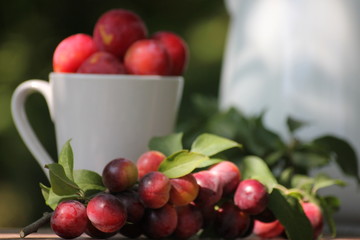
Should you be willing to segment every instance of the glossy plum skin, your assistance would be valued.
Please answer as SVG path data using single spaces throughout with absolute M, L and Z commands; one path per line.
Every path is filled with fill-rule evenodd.
M 196 204 L 195 202 L 191 204 L 195 205 L 198 209 L 199 209 L 203 217 L 203 227 L 206 228 L 213 225 L 216 219 L 216 216 L 217 212 L 215 208 L 215 205 L 208 205 Z
M 137 223 L 140 221 L 144 214 L 145 208 L 143 204 L 141 203 L 138 192 L 134 191 L 125 191 L 123 192 L 115 194 L 117 198 L 122 202 L 126 209 L 127 215 L 127 221 L 133 223 Z
M 83 62 L 80 66 L 77 71 L 77 73 L 100 74 L 124 74 L 126 73 L 124 65 L 113 55 L 107 52 L 101 51 L 94 53 Z
M 89 219 L 94 226 L 99 230 L 106 233 L 111 233 L 117 231 L 126 223 L 127 217 L 126 209 L 123 205 L 119 199 L 112 195 L 107 193 L 100 193 L 90 200 L 88 204 L 86 212 Z
M 104 185 L 108 188 L 110 192 L 120 192 L 125 190 L 133 186 L 137 182 L 138 176 L 137 168 L 135 164 L 131 161 L 127 159 L 123 158 L 119 158 L 111 161 L 104 168 L 102 173 L 102 177 Z
M 176 208 L 177 215 L 178 219 L 176 228 L 173 234 L 174 237 L 181 239 L 185 239 L 189 238 L 194 235 L 202 228 L 203 224 L 203 217 L 201 212 L 199 208 L 196 206 L 192 204 L 188 204 L 188 205 L 177 207 Z
M 169 178 L 160 172 L 150 172 L 143 177 L 140 181 L 138 190 L 140 199 L 143 204 L 146 208 L 152 208 L 154 209 L 163 207 L 168 201 L 170 197 L 170 192 L 171 186 Z
M 241 238 L 245 238 L 249 236 L 253 233 L 253 231 L 255 220 L 251 215 L 249 215 L 250 219 L 250 223 L 248 228 L 247 231 L 246 231 L 239 237 Z
M 157 209 L 147 209 L 144 216 L 142 223 L 141 222 L 142 229 L 145 235 L 150 238 L 163 238 L 171 235 L 175 231 L 177 224 L 178 220 L 177 213 L 174 207 L 169 204 L 167 204 L 162 207 Z
M 200 206 L 200 205 L 204 206 L 206 205 L 211 206 L 218 202 L 221 198 L 222 194 L 222 187 L 220 178 L 216 175 L 209 171 L 205 170 L 194 173 L 193 175 L 195 178 L 199 187 L 199 192 L 197 198 L 195 199 L 195 203 Z
M 141 18 L 136 14 L 128 10 L 122 9 L 113 9 L 104 13 L 97 21 L 95 25 L 93 35 L 94 41 L 98 49 L 102 51 L 106 51 L 112 53 L 121 60 L 122 60 L 125 53 L 130 46 L 136 41 L 145 38 L 147 34 L 147 30 L 146 26 Z
M 87 230 L 86 228 L 85 232 L 86 234 L 93 238 L 102 239 L 106 239 L 111 237 L 117 234 L 117 232 L 111 232 L 109 233 L 103 232 L 98 229 L 88 220 Z
M 137 159 L 137 160 L 136 164 L 138 169 L 138 178 L 140 179 L 146 174 L 153 171 L 157 171 L 158 170 L 160 165 L 164 160 L 166 157 L 164 154 L 158 151 L 148 151 L 144 153 Z
M 277 220 L 276 220 L 272 222 L 266 223 L 256 220 L 255 220 L 254 224 L 253 233 L 258 236 L 262 238 L 272 238 L 280 236 L 283 233 L 284 229 L 284 228 L 281 223 Z
M 97 51 L 97 49 L 91 36 L 86 34 L 78 33 L 80 34 L 75 34 L 68 37 L 64 39 L 59 43 L 54 52 L 53 57 L 53 71 L 56 72 L 71 73 L 75 73 L 83 62 L 90 56 Z
M 268 202 L 268 195 L 266 187 L 258 181 L 254 179 L 248 179 L 240 182 L 236 190 L 234 197 L 234 203 L 243 211 L 247 213 L 252 215 L 256 215 L 264 211 L 267 206 Z
M 254 215 L 254 217 L 255 219 L 260 221 L 263 222 L 272 222 L 276 220 L 276 218 L 272 211 L 268 208 L 264 208 L 266 209 L 260 213 L 256 215 Z
M 324 223 L 323 222 L 323 216 L 320 207 L 315 204 L 311 202 L 302 202 L 301 204 L 303 208 L 303 210 L 305 214 L 309 220 L 312 226 L 314 234 L 314 239 L 317 239 L 318 237 L 322 232 Z
M 165 48 L 169 56 L 172 63 L 171 65 L 171 69 L 169 74 L 172 75 L 177 76 L 182 75 L 186 68 L 188 62 L 189 54 L 188 47 L 186 43 L 181 37 L 174 33 L 165 31 L 161 31 L 156 33 L 152 36 L 152 39 L 155 39 L 161 42 L 161 43 Z
M 223 161 L 213 166 L 209 169 L 209 171 L 220 177 L 223 187 L 223 195 L 226 195 L 234 193 L 239 183 L 241 178 L 241 174 L 239 169 L 233 162 L 227 161 Z
M 127 51 L 124 58 L 124 62 L 126 69 L 129 74 L 142 75 L 161 75 L 159 76 L 169 75 L 171 68 L 171 63 L 168 54 L 162 44 L 155 40 L 149 39 L 143 39 L 145 40 L 140 40 L 131 45 Z
M 126 223 L 119 231 L 120 234 L 128 238 L 133 238 L 131 239 L 139 238 L 142 234 L 142 232 L 141 227 L 139 223 L 134 224 L 132 223 Z
M 87 219 L 86 208 L 82 203 L 74 200 L 67 200 L 69 201 L 64 201 L 58 204 L 52 216 L 50 221 L 50 225 L 52 229 L 56 234 L 62 238 L 69 239 L 75 238 L 79 236 L 84 233 L 87 227 L 88 217 Z
M 196 181 L 195 177 L 191 174 L 187 174 L 187 175 L 177 178 L 170 179 L 171 186 L 169 203 L 170 202 L 175 206 L 183 206 L 188 204 L 195 200 L 198 194 L 199 190 L 199 186 Z
M 250 216 L 242 211 L 230 201 L 226 201 L 217 212 L 215 224 L 216 230 L 220 237 L 225 238 L 237 238 L 243 236 L 247 231 L 250 226 L 251 222 Z

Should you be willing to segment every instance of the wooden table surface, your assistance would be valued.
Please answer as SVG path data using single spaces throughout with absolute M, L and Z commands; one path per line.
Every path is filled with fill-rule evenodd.
M 30 235 L 23 239 L 26 239 L 24 240 L 29 239 L 37 240 L 35 239 L 42 240 L 55 240 L 62 239 L 53 234 L 37 233 L 35 233 Z M 1 233 L 0 235 L 0 239 L 22 239 L 22 238 L 19 237 L 19 234 L 9 233 Z M 335 238 L 337 239 L 332 239 L 334 240 L 360 240 L 360 238 Z M 86 240 L 93 239 L 85 235 L 75 239 L 80 240 Z M 118 237 L 113 237 L 110 239 L 115 240 L 119 239 L 117 240 L 127 239 L 120 236 L 116 236 Z M 243 240 L 261 240 L 260 238 L 254 237 L 250 237 L 245 239 Z M 322 238 L 325 240 L 331 239 L 332 238 Z M 141 238 L 144 239 L 146 238 Z M 282 239 L 277 239 L 280 240 Z
M 61 239 L 56 235 L 51 232 L 51 230 L 47 229 L 40 230 L 38 233 L 33 233 L 29 235 L 25 238 L 23 239 L 31 239 L 48 240 L 52 240 Z M 20 229 L 0 229 L 0 239 L 22 239 L 19 235 Z M 334 239 L 332 238 L 322 238 L 325 240 L 360 240 L 360 237 L 339 237 Z M 93 239 L 85 235 L 85 234 L 75 239 L 78 240 L 85 240 Z M 127 239 L 119 235 L 109 238 L 113 240 L 120 239 Z M 250 237 L 244 239 L 249 240 L 262 240 L 259 238 L 250 236 Z

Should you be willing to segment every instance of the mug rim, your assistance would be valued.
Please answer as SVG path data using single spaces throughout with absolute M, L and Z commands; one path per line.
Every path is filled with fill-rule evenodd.
M 98 77 L 109 79 L 123 79 L 123 80 L 128 79 L 135 80 L 133 81 L 140 80 L 162 80 L 173 81 L 184 80 L 183 76 L 170 76 L 150 75 L 142 75 L 122 74 L 101 74 L 85 73 L 87 74 L 81 73 L 66 73 L 54 72 L 50 72 L 49 77 L 51 80 L 53 76 L 56 77 L 77 78 L 84 78 L 89 79 L 100 78 Z

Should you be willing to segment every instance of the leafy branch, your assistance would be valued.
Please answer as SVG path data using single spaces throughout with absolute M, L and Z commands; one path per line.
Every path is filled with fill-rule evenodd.
M 149 146 L 150 149 L 160 151 L 169 156 L 160 164 L 159 171 L 162 172 L 170 178 L 175 178 L 183 176 L 192 172 L 198 168 L 203 168 L 222 161 L 220 158 L 211 158 L 214 156 L 227 150 L 234 148 L 242 148 L 242 145 L 234 141 L 216 135 L 204 133 L 200 135 L 196 138 L 191 146 L 190 150 L 183 149 L 182 137 L 183 133 L 177 133 L 167 136 L 154 138 L 150 141 Z
M 188 117 L 186 121 L 179 124 L 178 130 L 184 133 L 184 139 L 185 145 L 190 145 L 198 135 L 204 132 L 210 133 L 230 139 L 240 143 L 244 146 L 243 151 L 239 152 L 227 152 L 227 158 L 236 161 L 243 157 L 250 155 L 258 156 L 264 160 L 278 179 L 285 170 L 291 168 L 294 174 L 301 174 L 308 175 L 311 170 L 323 167 L 335 162 L 344 175 L 350 176 L 355 179 L 360 183 L 359 178 L 357 157 L 353 147 L 347 141 L 336 136 L 328 135 L 318 137 L 310 141 L 303 141 L 296 136 L 299 130 L 311 124 L 288 116 L 286 127 L 291 138 L 289 141 L 284 141 L 279 134 L 269 129 L 263 122 L 265 112 L 258 114 L 260 115 L 247 116 L 239 110 L 234 108 L 230 108 L 226 110 L 220 110 L 217 105 L 217 101 L 213 99 L 204 97 L 200 95 L 196 95 L 193 99 L 193 104 L 196 115 Z
M 335 162 L 343 174 L 351 177 L 360 183 L 357 158 L 356 154 L 350 143 L 336 136 L 330 135 L 320 136 L 310 141 L 303 141 L 297 137 L 297 131 L 311 124 L 288 116 L 286 126 L 290 137 L 290 141 L 284 141 L 279 134 L 267 128 L 263 122 L 265 112 L 254 116 L 247 116 L 237 109 L 219 110 L 216 100 L 197 95 L 193 97 L 193 104 L 196 115 L 179 124 L 179 131 L 184 132 L 185 145 L 189 145 L 202 132 L 212 133 L 241 143 L 244 147 L 242 152 L 230 151 L 224 153 L 226 158 L 238 164 L 245 178 L 257 178 L 267 186 L 270 192 L 279 191 L 285 198 L 292 197 L 297 199 L 315 202 L 320 205 L 331 232 L 334 237 L 337 231 L 332 216 L 339 207 L 339 201 L 336 197 L 319 195 L 319 189 L 336 185 L 342 187 L 347 184 L 341 180 L 332 178 L 325 174 L 321 173 L 313 177 L 309 175 L 310 171 L 321 168 Z
M 74 170 L 73 165 L 74 159 L 69 139 L 64 145 L 60 153 L 58 163 L 55 163 L 44 166 L 49 169 L 50 183 L 50 187 L 40 183 L 41 191 L 46 203 L 50 208 L 55 209 L 58 204 L 62 201 L 70 199 L 74 199 L 85 202 L 95 193 L 100 192 L 105 190 L 101 176 L 95 172 L 88 170 Z

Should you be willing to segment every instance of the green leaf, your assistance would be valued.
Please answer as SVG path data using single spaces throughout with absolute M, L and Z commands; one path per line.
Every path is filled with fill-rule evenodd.
M 321 198 L 323 198 L 323 200 L 324 200 L 331 211 L 334 212 L 338 211 L 340 208 L 340 204 L 341 206 L 339 198 L 335 196 L 325 196 Z
M 203 116 L 208 117 L 212 116 L 212 115 L 218 111 L 218 102 L 216 98 L 212 98 L 208 97 L 198 94 L 194 94 L 191 99 L 195 108 L 197 113 Z
M 330 196 L 325 196 L 327 197 L 318 197 L 324 218 L 326 221 L 330 231 L 332 237 L 335 238 L 336 236 L 336 225 L 333 216 L 334 212 L 339 208 L 340 203 L 338 198 Z
M 188 174 L 198 167 L 205 161 L 209 159 L 207 156 L 198 153 L 190 152 L 186 150 L 182 150 L 166 158 L 161 164 L 159 168 L 159 171 L 163 173 L 170 178 L 175 178 L 183 176 Z
M 197 168 L 205 168 L 210 166 L 221 162 L 225 160 L 217 158 L 210 158 L 212 159 L 207 159 L 203 161 L 202 162 Z
M 304 213 L 298 199 L 294 197 L 285 195 L 278 189 L 274 188 L 272 192 L 269 197 L 269 202 L 268 206 L 270 209 L 285 228 L 287 235 L 290 240 L 296 240 L 313 239 L 313 232 L 312 227 L 308 219 Z
M 106 188 L 103 184 L 102 177 L 97 173 L 93 171 L 81 169 L 82 170 L 75 170 L 74 173 L 74 179 L 75 183 L 79 186 L 82 191 L 86 193 L 91 191 L 91 194 L 95 192 L 101 191 L 105 191 Z
M 291 117 L 288 117 L 287 120 L 287 124 L 288 130 L 292 133 L 296 132 L 297 130 L 306 125 L 307 125 L 307 123 L 303 121 L 298 120 Z
M 343 181 L 338 179 L 334 179 L 325 174 L 319 174 L 315 177 L 314 182 L 314 184 L 312 192 L 315 194 L 319 189 L 332 186 L 334 185 L 341 186 L 346 186 L 346 183 Z
M 298 190 L 299 189 L 290 189 L 290 190 L 287 194 L 287 195 L 295 198 L 299 200 L 303 199 L 306 195 L 305 196 L 303 192 Z
M 293 163 L 297 166 L 307 169 L 309 169 L 323 166 L 329 163 L 330 158 L 328 154 L 306 151 L 295 151 L 293 154 L 292 159 Z
M 51 187 L 55 194 L 62 196 L 63 195 L 70 195 L 78 193 L 80 189 L 75 182 L 74 182 L 67 177 L 65 173 L 64 169 L 61 164 L 56 163 L 52 163 L 54 164 L 49 164 L 45 166 L 45 167 L 49 169 L 50 173 L 50 179 Z
M 191 152 L 199 153 L 208 156 L 212 156 L 226 150 L 237 147 L 241 148 L 242 146 L 238 143 L 232 140 L 215 135 L 206 133 L 204 133 L 197 137 L 194 141 L 191 147 Z
M 283 157 L 286 153 L 286 151 L 281 149 L 282 150 L 275 151 L 267 155 L 264 159 L 269 166 L 272 166 L 278 163 Z
M 43 196 L 45 201 L 47 201 L 49 197 L 50 189 L 52 188 L 45 186 L 47 185 L 45 185 L 41 183 L 39 185 L 41 189 L 41 192 Z
M 218 112 L 211 117 L 212 118 L 207 118 L 207 123 L 205 124 L 206 130 L 201 132 L 208 132 L 224 137 L 231 139 L 236 139 L 238 134 L 242 129 L 247 130 L 249 129 L 245 128 L 240 128 L 244 126 L 243 122 L 244 120 L 240 114 L 236 109 L 232 107 L 228 111 L 224 112 Z M 204 126 L 204 123 L 201 124 Z
M 291 180 L 294 174 L 294 169 L 293 167 L 289 167 L 285 169 L 281 172 L 281 173 L 279 177 L 279 182 L 280 184 L 285 186 L 286 187 L 291 187 Z
M 52 188 L 51 188 L 49 192 L 49 196 L 47 200 L 46 199 L 46 204 L 54 210 L 61 201 L 74 199 L 78 199 L 79 196 L 75 194 L 67 195 L 60 195 L 62 196 L 55 194 Z
M 158 151 L 163 153 L 164 155 L 169 156 L 172 154 L 182 150 L 183 149 L 182 140 L 183 134 L 181 133 L 176 133 L 165 136 L 159 137 L 154 137 L 150 140 L 149 145 L 149 149 Z
M 360 184 L 360 179 L 358 171 L 358 164 L 357 157 L 355 151 L 351 145 L 346 141 L 342 139 L 338 138 L 334 136 L 324 136 L 314 140 L 314 143 L 320 145 L 328 151 L 335 153 L 336 157 L 335 158 L 336 162 L 343 172 L 345 174 L 356 178 Z
M 278 184 L 276 179 L 267 165 L 262 159 L 256 156 L 247 156 L 242 160 L 240 164 L 240 168 L 242 173 L 243 179 L 256 179 L 258 180 L 266 186 L 269 192 L 271 192 L 274 186 Z
M 260 157 L 265 158 L 269 153 L 281 150 L 285 148 L 285 145 L 282 140 L 280 136 L 266 127 L 263 122 L 264 112 L 257 116 L 253 117 L 243 118 L 242 124 L 238 126 L 239 130 L 239 137 L 243 140 L 239 141 L 245 145 L 245 149 L 250 152 L 251 155 L 256 155 Z
M 73 180 L 73 152 L 70 143 L 71 140 L 68 140 L 64 145 L 60 153 L 58 163 L 62 166 L 63 166 L 66 176 L 71 180 Z
M 300 189 L 308 193 L 310 193 L 314 183 L 314 178 L 312 178 L 306 175 L 299 174 L 295 174 L 292 178 L 291 180 L 291 184 L 292 188 L 295 188 Z

